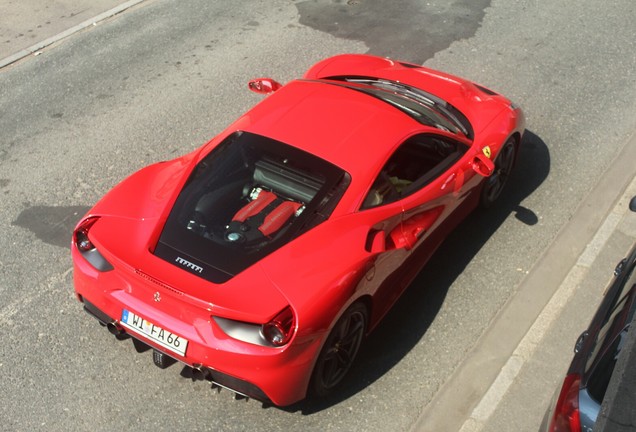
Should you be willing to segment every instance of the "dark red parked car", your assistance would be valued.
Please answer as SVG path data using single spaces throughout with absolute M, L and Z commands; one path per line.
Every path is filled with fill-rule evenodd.
M 575 346 L 575 354 L 561 388 L 555 395 L 547 411 L 540 431 L 559 432 L 578 432 L 593 431 L 619 357 L 626 343 L 628 334 L 636 312 L 636 243 L 628 256 L 619 262 L 614 271 L 614 276 L 598 309 L 587 330 L 580 335 Z M 630 394 L 625 396 L 633 414 L 635 408 L 633 402 L 634 388 Z M 630 201 L 630 209 L 636 213 L 636 196 Z M 630 429 L 630 425 L 625 424 L 625 430 Z

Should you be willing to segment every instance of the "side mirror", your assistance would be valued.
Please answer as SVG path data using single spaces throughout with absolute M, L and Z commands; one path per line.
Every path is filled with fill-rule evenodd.
M 478 174 L 484 177 L 488 177 L 491 176 L 495 169 L 495 166 L 492 160 L 488 158 L 485 154 L 481 153 L 476 154 L 471 162 L 471 166 L 474 171 Z
M 636 212 L 636 196 L 634 196 L 630 201 L 629 205 L 629 209 L 633 212 Z
M 258 78 L 248 81 L 248 88 L 252 91 L 256 93 L 263 94 L 273 93 L 283 86 L 276 81 L 270 78 Z

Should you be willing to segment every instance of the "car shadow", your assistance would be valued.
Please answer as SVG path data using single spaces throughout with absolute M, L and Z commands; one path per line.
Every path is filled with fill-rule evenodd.
M 40 206 L 38 205 L 25 208 L 12 223 L 13 226 L 18 226 L 26 229 L 30 231 L 39 239 L 43 242 L 52 245 L 64 248 L 70 247 L 72 233 L 75 226 L 80 219 L 91 208 L 86 206 Z
M 466 218 L 448 237 L 379 325 L 368 337 L 352 369 L 338 390 L 331 396 L 318 400 L 308 399 L 282 409 L 309 415 L 316 413 L 339 403 L 358 393 L 392 369 L 422 338 L 439 312 L 450 287 L 487 241 L 511 214 L 526 225 L 535 225 L 538 221 L 537 215 L 530 209 L 523 207 L 520 203 L 537 189 L 548 176 L 550 169 L 550 155 L 546 144 L 534 133 L 526 131 L 522 144 L 517 164 L 506 189 L 495 206 L 489 209 L 478 209 Z

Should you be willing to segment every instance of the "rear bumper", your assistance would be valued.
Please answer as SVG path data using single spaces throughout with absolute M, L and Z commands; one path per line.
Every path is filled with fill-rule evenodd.
M 174 293 L 165 292 L 149 282 L 117 269 L 106 272 L 96 271 L 73 247 L 75 291 L 85 310 L 103 324 L 127 334 L 149 346 L 203 373 L 205 378 L 242 395 L 281 406 L 289 405 L 305 398 L 314 363 L 321 345 L 321 338 L 309 338 L 300 343 L 295 338 L 286 346 L 277 348 L 254 345 L 231 338 L 224 333 L 214 320 L 210 311 L 192 306 L 178 299 Z M 183 355 L 166 349 L 144 335 L 133 331 L 120 324 L 123 309 L 134 313 L 172 333 L 188 340 L 187 350 Z M 159 303 L 152 300 L 158 291 L 162 299 Z
M 249 382 L 201 365 L 190 365 L 196 371 L 196 375 L 193 374 L 193 377 L 197 376 L 203 379 L 210 381 L 215 384 L 228 389 L 244 396 L 264 402 L 272 402 L 266 393 L 257 386 Z M 106 326 L 117 325 L 117 321 L 111 318 L 93 304 L 86 300 L 83 300 L 84 309 L 87 313 L 95 318 L 102 324 Z M 139 335 L 128 332 L 123 327 L 121 331 L 142 342 L 150 347 L 147 341 Z M 169 354 L 172 358 L 175 354 L 171 353 Z

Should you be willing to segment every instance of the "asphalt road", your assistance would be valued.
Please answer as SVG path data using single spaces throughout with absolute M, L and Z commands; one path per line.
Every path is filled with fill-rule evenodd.
M 0 4 L 0 59 L 9 57 L 24 49 L 28 48 L 61 33 L 74 26 L 120 4 L 123 0 L 57 0 L 53 2 L 42 2 L 35 0 L 2 0 Z
M 154 0 L 45 49 L 42 54 L 0 70 L 0 338 L 0 383 L 0 430 L 408 430 L 497 314 L 608 167 L 636 126 L 636 29 L 633 25 L 636 7 L 632 0 L 586 1 L 575 6 L 537 0 L 477 2 L 408 1 L 400 8 L 369 0 L 293 2 L 279 1 L 222 2 Z M 203 143 L 261 98 L 247 91 L 246 81 L 257 76 L 271 76 L 283 82 L 299 75 L 318 59 L 341 52 L 370 52 L 418 62 L 464 76 L 506 94 L 525 108 L 529 132 L 521 153 L 521 162 L 500 207 L 474 215 L 453 234 L 369 341 L 342 393 L 322 403 L 303 403 L 285 410 L 263 407 L 258 402 L 236 402 L 227 390 L 216 395 L 206 384 L 181 378 L 177 365 L 162 371 L 152 365 L 149 353 L 136 354 L 130 342 L 118 342 L 84 313 L 72 293 L 71 263 L 68 248 L 72 226 L 99 197 L 128 174 L 149 163 L 183 154 Z

